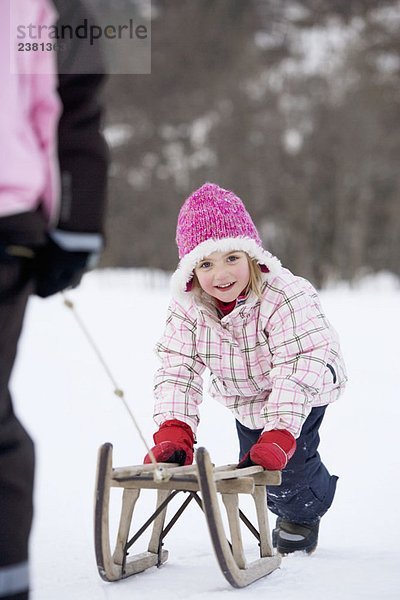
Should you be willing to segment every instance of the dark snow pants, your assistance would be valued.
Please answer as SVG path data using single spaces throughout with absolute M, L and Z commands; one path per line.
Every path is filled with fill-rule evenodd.
M 26 600 L 28 596 L 29 579 L 28 564 L 28 548 L 33 512 L 32 502 L 34 470 L 34 450 L 32 440 L 15 414 L 9 390 L 9 382 L 16 355 L 26 307 L 29 296 L 33 292 L 34 284 L 30 260 L 26 258 L 8 255 L 4 250 L 9 244 L 36 240 L 40 238 L 41 221 L 34 215 L 27 214 L 26 218 L 19 218 L 17 222 L 10 218 L 1 218 L 0 223 L 0 600 Z M 20 225 L 20 239 L 16 228 L 16 222 Z
M 268 507 L 274 514 L 291 522 L 302 524 L 312 524 L 319 520 L 331 506 L 335 493 L 337 477 L 331 476 L 322 462 L 317 449 L 320 441 L 319 430 L 327 406 L 313 408 L 302 428 L 301 434 L 297 440 L 297 450 L 282 473 L 282 482 L 280 486 L 269 488 L 267 496 L 268 500 Z M 248 428 L 236 421 L 237 431 L 240 444 L 240 459 L 244 456 L 257 440 L 262 430 L 253 430 Z

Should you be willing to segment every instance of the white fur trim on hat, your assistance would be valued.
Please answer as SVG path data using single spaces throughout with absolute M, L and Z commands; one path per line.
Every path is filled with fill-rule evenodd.
M 282 268 L 280 261 L 274 256 L 260 246 L 252 238 L 244 238 L 237 237 L 233 238 L 226 238 L 217 240 L 213 239 L 209 239 L 201 243 L 181 259 L 178 266 L 171 279 L 171 291 L 174 298 L 184 300 L 187 296 L 187 285 L 193 277 L 193 272 L 196 266 L 200 261 L 214 252 L 219 252 L 242 251 L 247 253 L 251 258 L 256 260 L 261 265 L 265 265 L 272 275 L 278 274 Z

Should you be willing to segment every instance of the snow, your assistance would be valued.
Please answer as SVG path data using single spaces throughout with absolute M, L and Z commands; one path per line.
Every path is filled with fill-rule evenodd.
M 280 569 L 247 588 L 235 591 L 225 580 L 214 557 L 204 518 L 197 506 L 190 506 L 164 542 L 170 554 L 168 562 L 160 569 L 154 568 L 119 583 L 104 583 L 97 574 L 93 545 L 93 494 L 97 448 L 107 440 L 114 445 L 114 466 L 139 464 L 146 450 L 105 372 L 60 295 L 44 300 L 31 298 L 13 381 L 13 391 L 18 413 L 35 440 L 37 451 L 36 510 L 31 546 L 33 590 L 32 600 L 127 600 L 132 598 L 201 600 L 232 598 L 244 600 L 262 596 L 271 600 L 319 600 L 398 599 L 400 595 L 400 549 L 398 427 L 400 420 L 399 352 L 400 326 L 400 286 L 370 283 L 353 289 L 345 285 L 324 291 L 321 296 L 328 315 L 340 333 L 351 379 L 344 397 L 329 408 L 322 429 L 321 454 L 330 471 L 340 476 L 334 505 L 321 522 L 319 550 L 310 557 L 295 555 L 284 558 Z M 106 271 L 88 275 L 80 287 L 67 294 L 103 354 L 117 384 L 122 390 L 149 444 L 154 427 L 152 420 L 152 380 L 157 361 L 152 349 L 162 330 L 168 301 L 168 290 L 162 285 L 149 288 L 134 271 Z M 228 411 L 206 397 L 202 407 L 202 420 L 198 435 L 199 444 L 207 447 L 215 463 L 222 464 L 236 461 L 237 443 L 233 419 Z M 144 519 L 149 516 L 154 493 L 147 491 L 137 509 Z M 246 549 L 254 553 L 252 538 L 246 539 Z M 113 523 L 119 515 L 112 511 Z

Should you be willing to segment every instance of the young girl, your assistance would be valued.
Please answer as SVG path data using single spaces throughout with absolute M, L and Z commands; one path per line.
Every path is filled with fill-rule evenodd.
M 186 200 L 179 214 L 176 239 L 181 263 L 172 278 L 173 295 L 164 335 L 158 344 L 157 351 L 162 363 L 155 380 L 155 421 L 160 426 L 154 437 L 153 452 L 157 461 L 191 464 L 193 460 L 193 446 L 199 419 L 198 407 L 202 400 L 202 374 L 207 367 L 211 372 L 210 394 L 235 414 L 240 447 L 240 467 L 256 464 L 270 470 L 282 470 L 282 485 L 268 491 L 268 506 L 278 517 L 273 534 L 273 543 L 282 555 L 299 550 L 309 553 L 317 547 L 319 520 L 333 502 L 337 478 L 329 474 L 318 455 L 319 430 L 327 405 L 339 397 L 347 379 L 337 335 L 323 313 L 316 291 L 309 282 L 283 268 L 277 258 L 264 250 L 257 230 L 241 200 L 232 192 L 207 182 Z

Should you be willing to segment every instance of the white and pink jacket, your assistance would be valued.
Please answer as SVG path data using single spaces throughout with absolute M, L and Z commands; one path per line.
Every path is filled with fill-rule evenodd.
M 48 41 L 45 35 L 48 26 L 54 24 L 56 14 L 51 4 L 46 0 L 34 0 L 28 1 L 12 0 L 12 10 L 10 14 L 10 0 L 1 0 L 0 5 L 0 145 L 1 149 L 0 172 L 0 217 L 35 210 L 41 200 L 46 218 L 51 222 L 57 220 L 59 204 L 59 171 L 56 153 L 56 138 L 60 104 L 57 93 L 56 52 L 48 50 L 43 50 L 41 44 Z M 18 38 L 17 27 L 26 26 L 34 22 L 38 27 L 43 26 L 41 40 Z M 27 46 L 29 42 L 40 42 L 35 48 Z
M 302 426 L 312 408 L 334 402 L 340 395 L 347 380 L 346 371 L 337 335 L 325 316 L 316 291 L 309 282 L 282 268 L 276 258 L 263 250 L 269 272 L 264 274 L 263 294 L 261 300 L 252 294 L 229 314 L 220 319 L 213 305 L 204 296 L 199 298 L 191 292 L 181 293 L 171 302 L 164 334 L 156 349 L 162 364 L 155 377 L 155 420 L 158 425 L 169 419 L 178 419 L 190 425 L 195 433 L 199 420 L 199 406 L 203 398 L 203 374 L 207 367 L 211 373 L 209 393 L 228 408 L 241 423 L 252 429 L 287 429 L 297 438 Z

